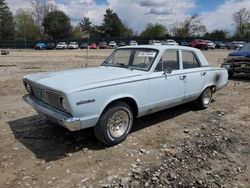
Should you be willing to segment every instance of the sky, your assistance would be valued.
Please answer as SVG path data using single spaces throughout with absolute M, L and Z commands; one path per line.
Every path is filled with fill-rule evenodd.
M 210 32 L 216 29 L 221 29 L 226 30 L 230 33 L 233 33 L 235 26 L 232 19 L 232 14 L 242 8 L 246 8 L 250 10 L 250 0 L 44 0 L 54 4 L 61 10 L 71 17 L 72 24 L 75 25 L 84 17 L 89 17 L 92 23 L 97 25 L 102 23 L 104 13 L 107 8 L 110 8 L 115 11 L 124 23 L 136 32 L 140 33 L 145 27 L 146 23 L 159 23 L 165 25 L 168 29 L 174 24 L 184 21 L 189 16 L 197 13 L 200 17 L 202 22 Z M 29 8 L 31 0 L 6 0 L 10 8 L 14 12 L 20 8 Z

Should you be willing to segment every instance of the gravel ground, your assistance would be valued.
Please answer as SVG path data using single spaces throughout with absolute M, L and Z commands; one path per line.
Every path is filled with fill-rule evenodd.
M 229 81 L 227 87 L 215 94 L 213 101 L 208 109 L 200 111 L 195 111 L 187 104 L 157 113 L 135 120 L 134 128 L 126 141 L 114 147 L 106 148 L 95 139 L 91 129 L 75 132 L 71 132 L 47 122 L 26 104 L 22 100 L 25 90 L 22 84 L 22 77 L 30 73 L 86 67 L 86 50 L 56 51 L 11 50 L 9 55 L 0 57 L 0 183 L 0 187 L 102 187 L 233 187 L 239 187 L 246 188 L 250 187 L 250 110 L 250 76 L 238 75 Z M 112 50 L 90 50 L 87 66 L 97 66 L 110 54 Z M 220 66 L 217 62 L 218 58 L 224 58 L 229 51 L 223 50 L 211 50 L 203 52 L 212 66 Z

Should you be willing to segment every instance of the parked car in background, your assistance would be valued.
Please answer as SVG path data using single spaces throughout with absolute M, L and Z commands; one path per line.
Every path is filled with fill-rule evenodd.
M 78 43 L 76 42 L 70 42 L 68 46 L 68 49 L 78 49 L 79 47 Z
M 99 48 L 100 49 L 106 49 L 107 47 L 107 43 L 105 42 L 99 42 L 99 46 L 98 44 Z
M 168 41 L 167 39 L 164 45 L 169 45 L 178 46 L 179 45 L 176 41 L 172 39 L 168 39 Z
M 55 43 L 48 43 L 46 48 L 47 50 L 51 50 L 55 49 L 56 45 Z
M 227 42 L 226 44 L 226 48 L 229 50 L 236 50 L 237 48 L 235 44 L 231 42 Z
M 241 49 L 244 45 L 246 42 L 242 41 L 236 41 L 232 43 L 235 43 L 237 49 Z
M 190 42 L 184 41 L 182 43 L 181 41 L 181 46 L 190 46 Z
M 215 48 L 215 43 L 211 41 L 209 41 L 208 39 L 207 44 L 208 49 L 210 49 L 214 50 Z
M 40 50 L 47 49 L 47 44 L 44 42 L 40 42 L 35 45 L 35 50 Z
M 109 48 L 116 48 L 117 47 L 117 43 L 114 41 L 110 41 L 108 45 Z
M 133 40 L 132 39 L 129 43 L 130 46 L 133 46 L 138 45 L 137 41 Z
M 161 41 L 157 40 L 149 40 L 149 45 L 162 45 Z
M 234 73 L 250 73 L 250 43 L 246 43 L 239 51 L 232 52 L 225 58 L 223 63 L 222 63 L 221 67 L 226 68 L 228 71 L 229 77 L 233 77 Z
M 208 50 L 208 45 L 206 40 L 199 39 L 195 39 L 191 41 L 191 45 L 190 46 L 195 48 Z
M 214 41 L 215 45 L 215 48 L 220 49 L 225 49 L 226 48 L 226 44 L 224 42 L 220 41 Z
M 59 42 L 56 46 L 57 51 L 59 49 L 67 49 L 68 46 L 66 42 Z
M 96 43 L 92 43 L 89 45 L 89 49 L 97 49 L 97 47 Z
M 89 45 L 87 44 L 89 43 L 83 43 L 80 45 L 80 49 L 87 49 Z
M 223 68 L 211 67 L 200 50 L 190 47 L 163 45 L 159 46 L 147 45 L 141 45 L 139 46 L 129 46 L 118 48 L 98 67 L 84 68 L 48 73 L 39 73 L 28 75 L 23 78 L 23 82 L 28 94 L 24 96 L 24 100 L 40 113 L 45 115 L 48 120 L 56 123 L 72 131 L 93 127 L 96 137 L 103 143 L 107 145 L 114 145 L 119 143 L 126 139 L 132 127 L 135 118 L 140 117 L 175 106 L 188 102 L 192 102 L 199 109 L 206 109 L 212 101 L 212 97 L 215 92 L 223 88 L 228 83 L 228 77 L 227 70 Z
M 242 41 L 231 41 L 233 42 L 228 42 L 227 45 L 226 44 L 228 50 L 232 50 L 241 49 L 246 42 Z
M 120 47 L 128 45 L 125 43 L 127 42 L 120 42 L 118 45 Z

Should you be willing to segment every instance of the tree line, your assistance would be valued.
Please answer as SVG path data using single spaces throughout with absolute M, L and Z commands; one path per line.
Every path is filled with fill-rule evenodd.
M 5 0 L 0 0 L 0 40 L 3 40 L 17 38 L 24 38 L 28 40 L 38 40 L 53 39 L 55 40 L 69 38 L 96 37 L 128 37 L 132 36 L 153 37 L 180 37 L 184 38 L 193 37 L 201 37 L 223 39 L 230 37 L 228 32 L 224 30 L 215 30 L 209 33 L 198 15 L 193 15 L 187 18 L 182 22 L 174 24 L 168 28 L 162 24 L 156 23 L 148 23 L 145 27 L 143 31 L 139 34 L 135 32 L 118 17 L 117 13 L 110 9 L 106 9 L 101 25 L 94 25 L 88 17 L 84 17 L 76 26 L 72 26 L 70 17 L 56 7 L 55 5 L 48 2 L 36 0 L 32 0 L 31 7 L 27 9 L 18 9 L 15 14 L 11 12 Z M 235 34 L 231 37 L 235 38 L 246 39 L 250 39 L 250 11 L 245 8 L 243 8 L 231 14 L 235 25 Z

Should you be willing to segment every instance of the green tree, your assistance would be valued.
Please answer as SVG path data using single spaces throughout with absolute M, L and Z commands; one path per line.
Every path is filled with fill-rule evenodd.
M 81 26 L 77 25 L 78 26 L 73 27 L 72 33 L 72 37 L 76 38 L 80 38 L 86 35 L 86 34 L 83 30 L 82 32 Z
M 72 25 L 71 27 L 70 18 L 62 11 L 57 10 L 49 13 L 45 16 L 43 23 L 43 25 L 45 32 L 49 37 L 49 38 L 56 39 L 60 39 L 70 37 L 71 35 Z
M 15 25 L 15 29 L 16 37 L 19 38 L 23 38 L 33 40 L 39 39 L 39 35 L 33 19 L 30 13 L 27 11 L 23 9 L 18 9 L 14 17 Z
M 12 38 L 14 35 L 14 31 L 13 16 L 5 0 L 0 0 L 0 39 L 5 39 Z
M 198 15 L 193 15 L 193 16 L 186 18 L 184 22 L 177 24 L 179 25 L 174 26 L 173 31 L 173 35 L 177 37 L 188 37 L 199 36 L 203 35 L 206 31 L 206 29 L 205 25 L 202 24 L 200 19 Z
M 104 15 L 103 24 L 101 26 L 102 30 L 106 36 L 118 37 L 121 36 L 128 36 L 132 35 L 131 29 L 127 28 L 122 22 L 121 20 L 115 12 L 112 12 L 114 11 L 110 9 L 106 9 L 106 13 Z
M 157 23 L 155 24 L 148 23 L 150 24 L 147 24 L 145 29 L 141 34 L 141 36 L 146 37 L 158 37 L 165 36 L 167 34 L 167 30 L 166 27 L 162 25 Z
M 208 38 L 219 39 L 226 39 L 228 34 L 228 32 L 224 30 L 215 30 L 210 33 L 206 32 L 208 33 L 205 33 L 204 37 Z

